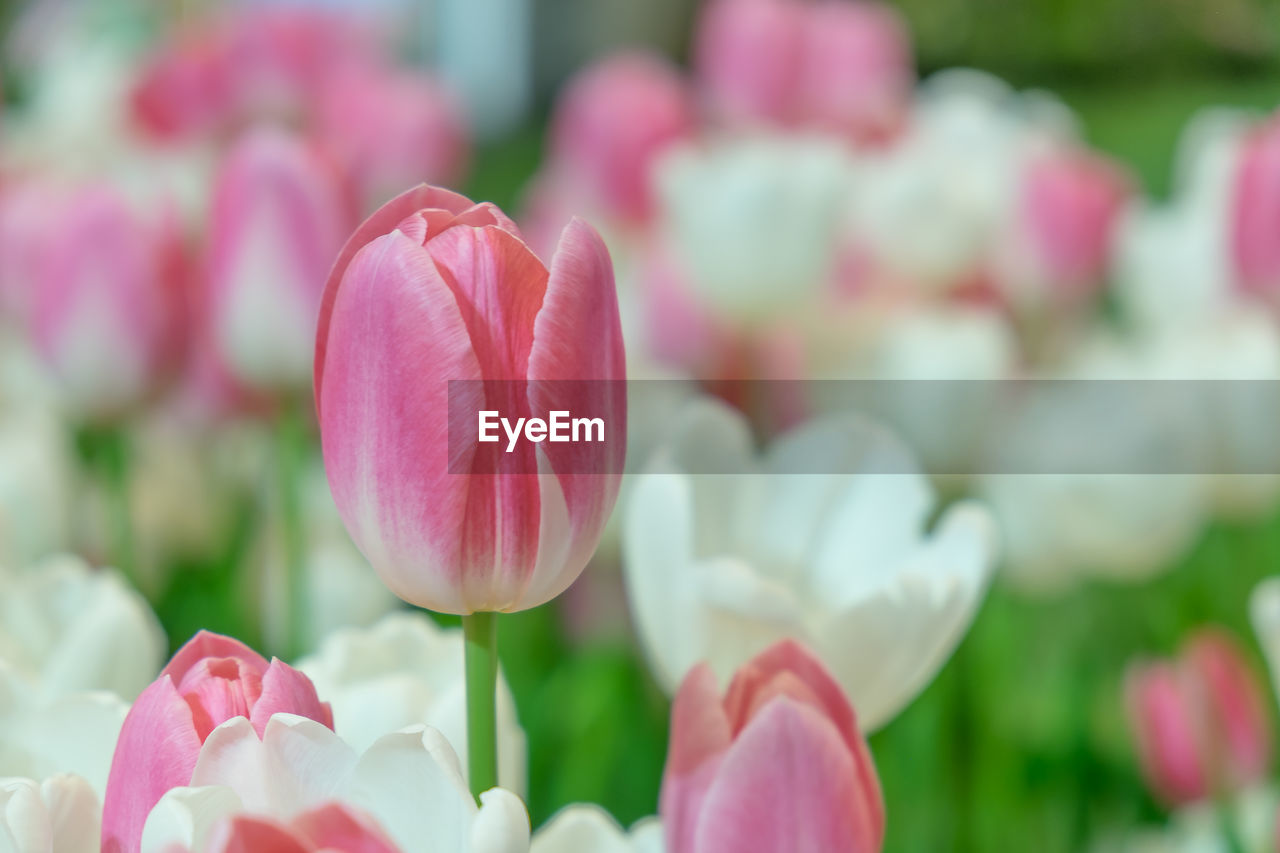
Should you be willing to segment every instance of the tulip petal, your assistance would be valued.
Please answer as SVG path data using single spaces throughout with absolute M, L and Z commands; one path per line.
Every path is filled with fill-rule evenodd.
M 674 853 L 693 850 L 704 799 L 713 783 L 732 741 L 732 733 L 720 699 L 715 676 L 707 665 L 701 663 L 689 672 L 676 695 L 672 708 L 670 745 L 660 793 L 660 807 L 669 848 Z
M 853 758 L 835 727 L 813 708 L 780 696 L 754 718 L 727 753 L 699 811 L 692 846 L 671 846 L 672 853 L 695 850 L 699 853 L 774 853 L 783 849 L 795 853 L 873 853 L 880 849 L 883 819 L 860 793 Z
M 277 713 L 290 713 L 313 719 L 332 729 L 334 724 L 330 705 L 319 700 L 315 686 L 306 675 L 277 659 L 273 659 L 261 680 L 261 693 L 253 707 L 249 717 L 260 737 L 272 716 Z
M 176 690 L 172 679 L 163 674 L 139 696 L 131 709 L 121 730 L 109 776 L 104 804 L 102 840 L 103 853 L 130 853 L 138 850 L 147 814 L 167 790 L 189 784 L 201 746 L 190 708 Z
M 467 520 L 472 478 L 452 472 L 470 470 L 470 456 L 450 459 L 449 384 L 445 378 L 478 382 L 482 375 L 456 300 L 426 252 L 398 231 L 379 238 L 354 257 L 332 309 L 327 334 L 332 363 L 316 387 L 325 464 L 335 503 L 356 544 L 392 591 L 410 603 L 452 613 L 471 612 L 460 583 L 471 567 L 462 562 L 467 549 L 483 552 L 485 543 L 474 541 L 489 533 L 488 550 L 493 551 L 492 530 Z M 479 402 L 457 409 L 474 412 L 484 405 Z M 475 424 L 458 424 L 452 428 L 463 431 Z
M 539 444 L 540 471 L 555 472 L 567 511 L 570 550 L 568 557 L 541 552 L 525 589 L 535 592 L 522 600 L 523 606 L 534 606 L 559 594 L 575 579 L 592 554 L 616 501 L 626 452 L 626 365 L 612 266 L 607 249 L 596 231 L 576 218 L 565 229 L 552 263 L 544 300 L 533 327 L 533 345 L 528 362 L 530 407 L 539 416 L 552 411 L 569 412 L 571 417 L 599 417 L 604 423 L 604 442 L 576 441 Z M 556 537 L 549 533 L 541 540 L 550 545 Z
M 502 788 L 494 788 L 480 794 L 481 805 L 470 830 L 470 853 L 528 853 L 530 825 L 527 810 L 518 796 Z
M 309 841 L 311 849 L 324 850 L 339 850 L 348 853 L 399 853 L 398 848 L 387 839 L 372 820 L 357 813 L 338 803 L 330 803 L 300 815 L 291 822 L 296 833 Z
M 311 853 L 311 848 L 293 832 L 273 820 L 247 815 L 236 815 L 218 827 L 210 840 L 209 849 L 216 853 Z M 356 853 L 355 848 L 337 848 L 347 850 Z
M 214 828 L 227 817 L 241 811 L 243 806 L 236 792 L 230 788 L 221 786 L 189 787 L 173 788 L 163 796 L 147 817 L 142 836 L 141 853 L 169 853 L 174 850 L 203 850 Z
M 325 285 L 318 319 L 314 373 L 314 386 L 317 390 L 316 399 L 317 413 L 320 412 L 321 401 L 318 391 L 322 386 L 329 338 L 329 330 L 334 304 L 348 268 L 361 250 L 376 239 L 394 231 L 400 222 L 417 211 L 425 209 L 443 209 L 458 214 L 473 206 L 472 202 L 462 195 L 440 188 L 422 184 L 401 194 L 381 207 L 357 228 L 338 254 Z
M 169 675 L 176 684 L 181 682 L 191 668 L 206 658 L 230 658 L 244 661 L 259 672 L 268 668 L 268 661 L 242 642 L 230 637 L 205 630 L 201 630 L 179 649 L 162 670 L 161 675 Z

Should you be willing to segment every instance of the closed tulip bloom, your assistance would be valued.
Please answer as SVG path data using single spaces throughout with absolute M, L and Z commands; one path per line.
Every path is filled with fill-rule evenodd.
M 1237 791 L 1266 778 L 1271 756 L 1271 734 L 1262 687 L 1233 638 L 1217 630 L 1203 630 L 1188 642 L 1177 660 L 1135 665 L 1126 677 L 1126 699 L 1144 775 L 1155 794 L 1169 805 L 1181 805 Z
M 1024 176 L 1021 192 L 1021 211 L 1040 276 L 1067 294 L 1090 293 L 1102 287 L 1122 208 L 1129 195 L 1129 185 L 1123 173 L 1108 160 L 1084 151 L 1059 151 L 1032 159 Z
M 172 217 L 164 210 L 153 216 L 138 211 L 112 187 L 98 185 L 71 192 L 62 201 L 55 231 L 40 241 L 40 257 L 35 267 L 37 288 L 32 323 L 36 347 L 60 384 L 68 406 L 80 416 L 93 419 L 117 416 L 157 391 L 175 366 L 180 330 L 181 242 Z
M 712 110 L 725 122 L 822 129 L 865 142 L 882 140 L 902 126 L 915 77 L 910 43 L 903 20 L 893 9 L 876 3 L 829 0 L 813 3 L 796 0 L 716 0 L 708 5 L 699 28 L 695 66 Z
M 643 221 L 653 212 L 652 173 L 657 157 L 675 141 L 694 135 L 695 115 L 691 98 L 677 70 L 660 58 L 642 53 L 623 53 L 607 59 L 579 74 L 569 85 L 557 108 L 552 128 L 552 168 L 600 211 L 627 222 Z
M 157 679 L 141 694 L 126 717 L 113 759 L 105 796 L 102 840 L 104 853 L 138 850 L 147 814 L 169 789 L 189 784 L 204 740 L 223 722 L 238 717 L 246 717 L 260 737 L 274 713 L 289 713 L 307 717 L 332 729 L 332 715 L 328 704 L 320 702 L 309 678 L 278 660 L 269 662 L 235 639 L 202 631 L 179 650 Z
M 258 390 L 277 391 L 304 388 L 309 375 L 317 314 L 326 277 L 351 222 L 351 209 L 334 166 L 302 140 L 276 129 L 262 128 L 249 131 L 236 142 L 223 165 L 215 186 L 210 235 L 208 314 L 212 338 L 221 360 L 237 382 Z
M 806 853 L 880 851 L 886 818 L 878 778 L 867 744 L 860 733 L 853 707 L 820 662 L 797 643 L 787 640 L 773 645 L 739 669 L 722 700 L 711 668 L 700 664 L 685 678 L 672 707 L 671 740 L 659 799 L 668 853 Z
M 410 603 L 443 612 L 510 611 L 537 606 L 563 591 L 578 576 L 594 549 L 616 498 L 625 443 L 625 391 L 620 381 L 589 383 L 583 399 L 548 380 L 624 380 L 626 371 L 610 257 L 597 233 L 578 219 L 567 225 L 548 271 L 500 209 L 425 185 L 396 198 L 372 217 L 348 243 L 330 276 L 316 340 L 315 385 L 324 459 L 336 505 L 355 542 L 391 590 Z M 502 390 L 478 405 L 514 419 L 534 411 L 595 409 L 606 425 L 608 441 L 596 443 L 520 443 L 510 455 L 489 444 L 449 443 L 450 380 L 502 380 Z M 475 408 L 460 429 L 476 427 Z M 516 469 L 493 467 L 499 457 Z
M 1230 253 L 1237 281 L 1245 292 L 1260 295 L 1280 295 L 1280 212 L 1280 118 L 1273 119 L 1249 131 L 1242 140 L 1237 154 L 1230 214 Z

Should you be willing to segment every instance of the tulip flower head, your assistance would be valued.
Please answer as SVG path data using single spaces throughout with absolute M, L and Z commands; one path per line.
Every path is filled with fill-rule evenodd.
M 1235 641 L 1223 632 L 1207 629 L 1189 640 L 1178 659 L 1133 666 L 1126 678 L 1126 699 L 1144 775 L 1155 794 L 1167 804 L 1181 805 L 1236 791 L 1265 778 L 1271 759 L 1271 734 L 1262 688 Z
M 156 392 L 174 367 L 180 336 L 181 241 L 172 217 L 163 209 L 158 217 L 137 210 L 114 188 L 100 184 L 72 192 L 59 202 L 62 206 L 56 229 L 39 242 L 32 329 L 37 348 L 58 381 L 68 406 L 79 416 L 92 419 L 116 417 Z
M 315 392 L 326 469 L 338 509 L 354 541 L 392 591 L 412 604 L 443 612 L 510 611 L 536 606 L 559 594 L 578 576 L 593 551 L 616 498 L 625 446 L 624 356 L 611 261 L 596 231 L 577 219 L 567 225 L 549 269 L 527 246 L 516 227 L 497 207 L 424 185 L 388 203 L 357 231 L 339 257 L 326 288 L 316 341 Z M 537 412 L 580 409 L 583 402 L 600 412 L 611 437 L 599 445 L 522 442 L 516 453 L 504 454 L 499 445 L 451 440 L 451 434 L 477 436 L 476 410 L 492 409 L 511 419 Z M 452 379 L 464 388 L 466 423 L 451 423 Z M 562 379 L 577 390 L 564 399 Z
M 105 794 L 102 843 L 104 853 L 138 850 L 147 814 L 167 791 L 190 783 L 203 742 L 219 724 L 237 717 L 247 718 L 260 738 L 273 713 L 290 713 L 309 718 L 333 729 L 331 708 L 319 700 L 309 678 L 277 659 L 269 662 L 235 639 L 202 631 L 185 644 L 134 704 L 124 722 L 114 756 Z
M 231 150 L 218 178 L 213 204 L 209 266 L 209 316 L 211 336 L 222 363 L 240 384 L 258 390 L 285 390 L 306 386 L 317 313 L 328 270 L 349 225 L 350 208 L 335 168 L 300 139 L 275 129 L 261 128 L 247 132 Z
M 688 674 L 673 702 L 670 749 L 659 802 L 669 853 L 729 853 L 733 851 L 879 851 L 882 845 L 885 817 L 878 777 L 852 708 L 841 689 L 818 660 L 797 643 L 788 640 L 777 643 L 741 667 L 722 700 L 711 668 L 701 664 Z
M 1230 222 L 1230 249 L 1236 278 L 1244 292 L 1260 295 L 1280 293 L 1280 242 L 1274 238 L 1280 225 L 1280 118 L 1273 118 L 1248 132 L 1242 141 L 1235 170 Z

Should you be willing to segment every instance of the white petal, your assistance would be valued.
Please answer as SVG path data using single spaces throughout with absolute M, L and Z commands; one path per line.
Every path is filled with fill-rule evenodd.
M 481 794 L 481 806 L 471 829 L 469 853 L 528 853 L 530 842 L 530 829 L 527 811 L 522 801 L 514 794 L 502 788 L 494 788 Z
M 220 820 L 243 810 L 243 804 L 234 790 L 223 786 L 173 788 L 164 795 L 148 815 L 143 830 L 141 845 L 141 853 L 168 853 L 176 848 L 196 851 L 205 849 L 211 831 Z
M 632 847 L 621 826 L 602 808 L 594 804 L 575 804 L 564 808 L 553 816 L 535 835 L 532 846 L 532 853 L 632 853 Z

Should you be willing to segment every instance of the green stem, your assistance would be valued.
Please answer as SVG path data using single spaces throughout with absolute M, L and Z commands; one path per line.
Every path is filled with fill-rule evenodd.
M 497 613 L 478 612 L 462 617 L 465 642 L 465 665 L 467 712 L 467 743 L 470 790 L 476 797 L 497 785 L 496 694 L 498 665 L 497 652 Z
M 124 429 L 108 428 L 101 433 L 102 464 L 110 492 L 112 536 L 112 561 L 125 578 L 138 587 L 138 574 L 129 489 L 128 439 Z
M 305 572 L 305 548 L 298 485 L 300 474 L 303 423 L 294 406 L 286 406 L 278 415 L 275 423 L 276 455 L 286 593 L 284 650 L 286 658 L 292 660 L 306 651 L 306 629 L 309 608 Z

